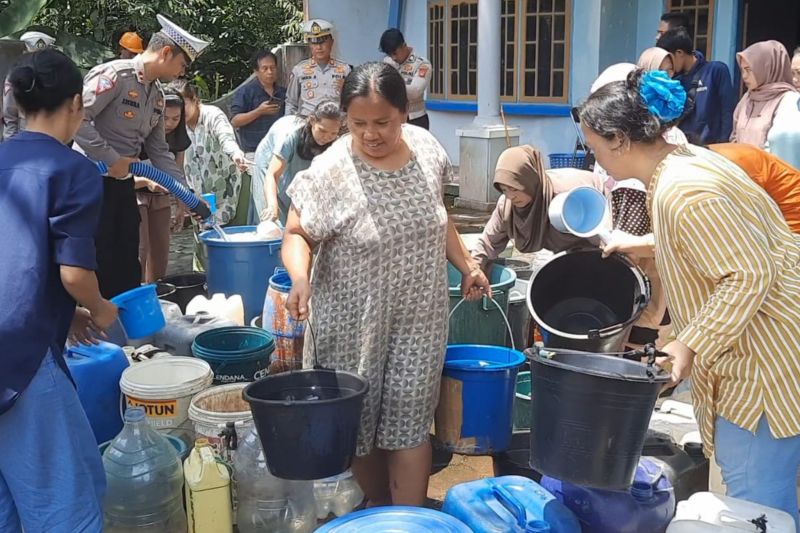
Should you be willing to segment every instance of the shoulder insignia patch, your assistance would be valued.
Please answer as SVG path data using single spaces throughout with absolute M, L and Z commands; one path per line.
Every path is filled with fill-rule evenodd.
M 429 70 L 429 66 L 425 64 L 424 64 L 419 68 L 418 72 L 418 76 L 424 78 L 427 74 Z
M 99 95 L 110 90 L 112 90 L 115 86 L 115 81 L 112 79 L 104 75 L 99 76 L 95 92 L 96 95 Z

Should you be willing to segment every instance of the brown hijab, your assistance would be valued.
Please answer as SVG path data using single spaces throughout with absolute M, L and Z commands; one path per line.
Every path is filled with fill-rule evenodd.
M 768 132 L 772 125 L 773 119 L 784 93 L 797 90 L 792 83 L 791 60 L 784 46 L 778 41 L 771 40 L 756 43 L 737 54 L 737 60 L 743 58 L 747 61 L 758 84 L 756 88 L 748 91 L 741 100 L 734 111 L 734 125 L 731 140 L 736 142 L 752 144 L 763 148 L 766 144 Z
M 541 152 L 530 145 L 523 145 L 506 149 L 498 159 L 493 184 L 501 193 L 500 184 L 521 190 L 533 198 L 532 202 L 524 208 L 515 208 L 510 200 L 506 200 L 503 206 L 502 218 L 506 225 L 508 235 L 513 239 L 515 247 L 523 253 L 538 251 L 544 248 L 554 251 L 559 251 L 582 241 L 575 236 L 559 232 L 550 226 L 548 212 L 550 202 L 556 194 L 570 190 L 574 187 L 588 185 L 603 190 L 591 172 L 574 169 L 559 169 L 551 172 L 552 176 L 545 171 Z

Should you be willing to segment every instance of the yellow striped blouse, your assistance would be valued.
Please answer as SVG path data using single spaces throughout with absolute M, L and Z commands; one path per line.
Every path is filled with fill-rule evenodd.
M 655 238 L 657 268 L 665 288 L 670 313 L 678 339 L 696 352 L 692 374 L 693 402 L 701 434 L 708 453 L 713 452 L 714 423 L 717 415 L 754 433 L 760 417 L 765 414 L 774 437 L 782 438 L 800 434 L 800 246 L 789 229 L 778 207 L 766 193 L 737 166 L 721 156 L 699 147 L 689 145 L 675 149 L 657 168 L 649 185 L 648 198 Z

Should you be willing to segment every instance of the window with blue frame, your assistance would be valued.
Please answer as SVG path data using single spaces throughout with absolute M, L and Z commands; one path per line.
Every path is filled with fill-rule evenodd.
M 499 0 L 502 4 L 500 31 L 501 47 L 501 95 L 504 102 L 566 103 L 569 92 L 569 62 L 572 1 L 568 0 Z M 477 67 L 478 11 L 477 0 L 428 0 L 428 56 L 432 62 L 433 72 L 429 93 L 430 99 L 473 100 L 477 92 Z

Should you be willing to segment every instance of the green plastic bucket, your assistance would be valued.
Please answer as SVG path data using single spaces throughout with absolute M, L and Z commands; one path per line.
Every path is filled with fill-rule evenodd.
M 210 366 L 214 374 L 214 385 L 223 384 L 255 381 L 267 376 L 271 355 L 274 350 L 275 344 L 273 336 L 264 329 L 252 327 L 223 327 L 201 333 L 195 339 L 192 346 L 192 352 L 194 356 L 207 362 Z
M 516 282 L 516 274 L 513 269 L 494 264 L 490 274 L 490 281 L 494 299 L 502 310 L 502 313 L 489 298 L 485 297 L 477 301 L 462 303 L 450 318 L 449 327 L 448 344 L 472 344 L 506 346 L 507 328 L 502 314 L 508 314 L 509 292 L 514 286 Z M 462 299 L 461 286 L 462 274 L 448 262 L 449 305 L 451 312 Z
M 513 406 L 513 427 L 514 431 L 526 430 L 530 429 L 531 421 L 531 394 L 532 396 L 531 376 L 529 371 L 523 371 L 518 373 L 516 384 L 516 391 Z

